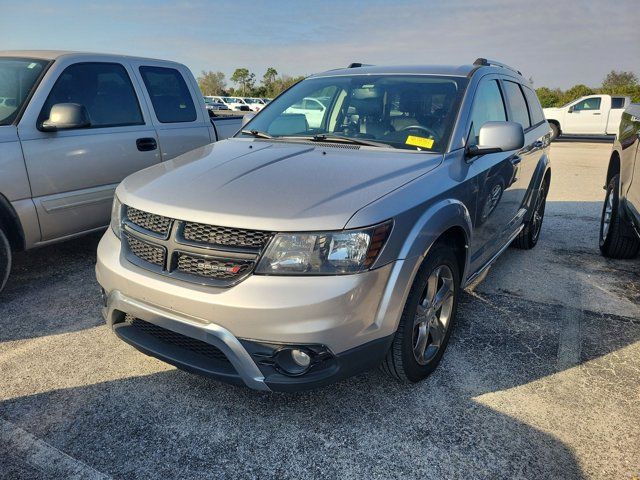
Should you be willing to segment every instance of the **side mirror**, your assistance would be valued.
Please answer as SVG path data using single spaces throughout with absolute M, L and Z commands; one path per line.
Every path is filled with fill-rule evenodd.
M 253 118 L 254 118 L 256 114 L 254 113 L 250 113 L 243 116 L 242 122 L 241 124 L 243 129 Z
M 568 113 L 572 113 L 574 111 L 575 107 L 576 106 L 570 106 L 568 110 Z
M 40 127 L 40 130 L 45 131 L 52 132 L 60 130 L 87 128 L 91 126 L 89 115 L 87 109 L 83 105 L 75 103 L 59 103 L 51 107 L 49 119 L 45 120 Z
M 467 157 L 470 157 L 506 151 L 517 150 L 521 149 L 524 145 L 524 132 L 521 124 L 515 122 L 501 121 L 490 121 L 482 125 L 479 132 L 479 145 L 471 146 L 467 148 Z

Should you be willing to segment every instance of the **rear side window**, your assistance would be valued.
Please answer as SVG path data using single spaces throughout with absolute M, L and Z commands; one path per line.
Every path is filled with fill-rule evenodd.
M 531 117 L 531 121 L 532 125 L 536 125 L 545 121 L 544 114 L 537 96 L 535 92 L 531 89 L 527 87 L 524 87 L 523 90 L 524 91 L 529 108 L 529 112 Z
M 504 81 L 506 95 L 509 103 L 511 116 L 511 120 L 515 122 L 520 123 L 525 130 L 531 126 L 527 105 L 521 88 L 517 83 L 509 81 Z
M 169 123 L 190 122 L 195 121 L 197 117 L 197 113 L 188 88 L 182 76 L 178 70 L 170 68 L 145 66 L 140 68 L 140 72 L 150 97 L 156 116 L 161 123 Z
M 76 103 L 86 106 L 91 122 L 91 128 L 98 128 L 144 124 L 143 118 L 135 92 L 128 74 L 122 65 L 113 63 L 79 63 L 70 66 L 65 69 L 57 80 L 48 97 L 40 114 L 38 124 L 49 118 L 51 107 L 56 104 L 63 103 Z
M 471 118 L 471 129 L 469 137 L 470 145 L 478 145 L 478 139 L 479 131 L 483 124 L 490 121 L 505 121 L 507 117 L 504 103 L 500 89 L 496 80 L 486 80 L 481 82 L 476 92 L 472 109 Z
M 625 100 L 625 98 L 621 97 L 613 97 L 612 100 L 612 109 L 620 109 L 624 108 Z

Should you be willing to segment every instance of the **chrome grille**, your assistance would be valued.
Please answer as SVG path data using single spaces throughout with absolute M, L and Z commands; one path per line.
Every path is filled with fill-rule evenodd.
M 253 230 L 237 229 L 233 228 L 209 225 L 191 222 L 185 224 L 183 235 L 186 240 L 201 243 L 205 243 L 219 246 L 244 247 L 257 248 L 261 249 L 265 246 L 271 235 L 271 232 Z
M 161 247 L 152 245 L 146 242 L 141 241 L 129 235 L 125 235 L 129 250 L 136 256 L 145 261 L 161 267 L 164 267 L 165 258 L 164 249 Z
M 171 223 L 171 219 L 166 217 L 141 211 L 131 207 L 127 207 L 126 214 L 128 220 L 139 227 L 152 232 L 166 236 L 169 231 Z
M 235 259 L 213 258 L 199 257 L 179 252 L 178 255 L 178 263 L 177 270 L 187 274 L 210 278 L 223 279 L 234 279 L 240 277 L 253 268 L 254 262 Z

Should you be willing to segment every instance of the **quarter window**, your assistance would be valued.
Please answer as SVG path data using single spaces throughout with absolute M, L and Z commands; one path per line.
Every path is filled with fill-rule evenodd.
M 590 97 L 592 98 L 583 99 L 573 106 L 573 111 L 594 110 L 599 110 L 601 103 L 601 97 Z
M 170 68 L 145 66 L 140 68 L 140 72 L 150 97 L 157 119 L 162 123 L 168 123 L 191 122 L 196 120 L 197 114 L 190 92 L 182 76 L 178 70 Z
M 497 80 L 481 81 L 475 96 L 471 116 L 471 129 L 469 137 L 471 145 L 478 145 L 478 140 L 479 131 L 483 124 L 490 121 L 507 121 L 506 112 L 504 103 Z
M 529 108 L 531 119 L 532 125 L 537 125 L 545 121 L 544 114 L 537 96 L 535 92 L 531 89 L 527 87 L 524 87 L 523 90 L 525 94 Z
M 511 116 L 511 120 L 515 122 L 520 123 L 525 130 L 531 126 L 527 105 L 521 88 L 517 83 L 509 81 L 504 81 L 506 95 L 509 103 Z
M 625 97 L 613 97 L 612 100 L 612 109 L 620 109 L 624 108 L 625 101 Z
M 51 107 L 56 104 L 63 103 L 77 103 L 82 105 L 86 108 L 90 118 L 92 128 L 123 126 L 144 124 L 143 118 L 135 92 L 125 68 L 121 64 L 109 63 L 79 63 L 67 67 L 59 77 L 50 93 L 40 114 L 38 124 L 49 118 Z

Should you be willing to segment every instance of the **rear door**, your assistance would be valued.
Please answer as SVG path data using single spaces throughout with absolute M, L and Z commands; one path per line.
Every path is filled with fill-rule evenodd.
M 111 61 L 73 61 L 63 57 L 51 67 L 26 110 L 18 128 L 31 187 L 40 223 L 42 242 L 106 226 L 109 221 L 111 203 L 115 187 L 127 175 L 159 162 L 160 158 L 158 149 L 152 147 L 157 143 L 156 133 L 143 102 L 139 101 L 141 91 L 131 79 L 131 67 L 115 58 Z M 37 127 L 49 117 L 49 111 L 54 104 L 68 102 L 79 103 L 87 108 L 91 122 L 91 128 L 44 132 Z M 139 148 L 140 140 L 145 144 L 145 148 Z
M 609 107 L 609 103 L 608 99 L 601 96 L 591 96 L 583 98 L 571 105 L 565 116 L 564 125 L 561 126 L 564 133 L 571 134 L 592 134 L 601 135 L 605 133 L 608 116 Z
M 618 133 L 622 116 L 626 105 L 626 97 L 612 97 L 611 102 L 611 108 L 608 117 L 607 125 L 605 133 L 613 135 Z
M 204 105 L 204 100 L 192 76 L 184 66 L 165 62 L 139 61 L 134 64 L 145 92 L 145 97 L 152 113 L 152 120 L 156 128 L 159 138 L 162 161 L 166 161 L 191 150 L 208 144 L 215 140 L 215 134 L 207 111 Z

